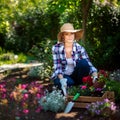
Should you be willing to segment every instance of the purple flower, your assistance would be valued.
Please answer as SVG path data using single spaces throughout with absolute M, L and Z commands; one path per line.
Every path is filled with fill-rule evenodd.
M 108 99 L 104 99 L 103 101 L 99 101 L 92 103 L 88 105 L 86 106 L 88 107 L 86 107 L 89 112 L 93 115 L 106 115 L 104 112 L 101 111 L 105 111 L 103 110 L 107 108 L 111 110 L 111 112 L 115 112 L 116 111 L 116 107 L 114 102 L 110 102 L 110 100 Z M 107 113 L 108 116 L 110 114 Z
M 96 91 L 102 91 L 102 88 L 96 88 Z

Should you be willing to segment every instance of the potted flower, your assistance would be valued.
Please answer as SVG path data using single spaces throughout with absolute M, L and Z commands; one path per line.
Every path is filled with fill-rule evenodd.
M 103 88 L 108 78 L 108 73 L 106 71 L 102 70 L 101 69 L 98 73 L 98 78 L 97 81 L 92 85 L 96 88 Z
M 81 84 L 83 85 L 76 86 L 72 86 L 68 88 L 68 95 L 72 96 L 70 95 L 74 96 L 76 93 L 80 93 L 80 96 L 90 96 L 92 91 L 92 89 L 90 88 L 91 87 L 86 84 Z
M 114 102 L 112 102 L 108 99 L 104 99 L 103 101 L 97 101 L 87 105 L 86 107 L 88 112 L 93 116 L 97 116 L 95 115 L 99 116 L 98 115 L 100 116 L 109 117 L 109 116 L 114 114 L 116 111 L 116 106 Z

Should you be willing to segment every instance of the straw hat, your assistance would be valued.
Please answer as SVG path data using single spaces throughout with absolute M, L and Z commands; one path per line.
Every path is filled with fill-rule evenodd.
M 62 25 L 60 29 L 60 32 L 59 32 L 57 37 L 59 41 L 59 42 L 63 42 L 62 35 L 63 32 L 70 32 L 75 33 L 75 40 L 78 40 L 82 38 L 84 30 L 82 29 L 77 29 L 76 31 L 71 23 L 66 23 Z

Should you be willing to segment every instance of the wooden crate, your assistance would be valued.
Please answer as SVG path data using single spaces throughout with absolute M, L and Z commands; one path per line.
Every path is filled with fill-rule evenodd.
M 101 101 L 107 98 L 108 100 L 109 98 L 109 100 L 114 102 L 115 98 L 114 92 L 112 91 L 107 91 L 102 95 L 104 96 L 99 97 L 85 96 L 81 96 L 75 101 L 73 102 L 75 103 L 74 106 L 76 108 L 86 108 L 87 105 L 93 102 L 100 101 Z M 73 96 L 69 96 L 68 99 L 71 100 L 72 100 Z

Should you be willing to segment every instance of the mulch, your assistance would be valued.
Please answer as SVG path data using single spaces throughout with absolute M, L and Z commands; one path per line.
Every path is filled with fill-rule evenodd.
M 6 113 L 2 113 L 0 108 L 0 114 L 3 114 L 1 115 L 0 116 L 0 120 L 120 120 L 120 112 L 118 112 L 113 116 L 110 118 L 105 118 L 101 116 L 97 117 L 99 116 L 94 117 L 90 116 L 86 111 L 86 109 L 78 108 L 73 108 L 71 112 L 66 114 L 62 112 L 55 113 L 50 111 L 45 111 L 43 110 L 39 113 L 35 113 L 31 114 L 25 118 L 26 117 L 19 119 L 12 118 L 10 114 L 9 115 L 9 111 L 6 111 Z M 0 82 L 3 81 L 7 80 L 11 78 L 18 78 L 22 80 L 22 81 L 26 83 L 26 82 L 30 82 L 35 80 L 39 80 L 39 78 L 32 78 L 27 76 L 27 74 L 28 70 L 26 69 L 18 69 L 11 71 L 7 76 L 4 72 L 4 74 L 0 74 Z M 51 84 L 49 80 L 40 80 L 43 85 L 49 90 L 51 90 L 52 86 L 52 82 Z

